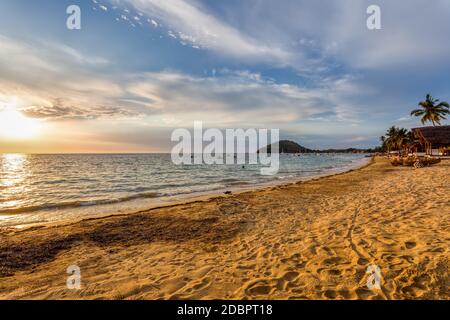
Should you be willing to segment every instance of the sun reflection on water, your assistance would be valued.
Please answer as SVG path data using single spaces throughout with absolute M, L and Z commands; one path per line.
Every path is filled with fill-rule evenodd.
M 24 171 L 24 167 L 26 160 L 26 155 L 22 154 L 4 154 L 1 159 L 1 182 L 0 186 L 8 187 L 13 186 L 18 182 L 22 181 L 24 177 L 25 172 Z
M 23 191 L 22 183 L 26 177 L 27 173 L 27 167 L 26 169 L 27 159 L 27 155 L 23 154 L 4 154 L 0 156 L 0 191 L 1 189 L 0 198 L 0 208 L 9 207 L 15 207 L 19 202 L 15 200 Z M 10 201 L 4 201 L 3 196 L 4 196 Z

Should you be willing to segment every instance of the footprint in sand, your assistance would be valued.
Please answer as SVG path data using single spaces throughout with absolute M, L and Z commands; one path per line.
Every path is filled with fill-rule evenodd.
M 299 273 L 294 271 L 290 271 L 286 273 L 285 273 L 283 277 L 281 278 L 284 280 L 290 282 L 296 280 L 299 275 Z
M 402 293 L 403 293 L 408 296 L 413 297 L 415 298 L 419 296 L 421 292 L 421 290 L 413 285 L 409 285 L 411 286 L 407 286 L 401 289 Z
M 411 249 L 415 247 L 416 247 L 416 243 L 412 241 L 408 241 L 404 243 L 406 244 L 405 245 L 407 249 Z
M 405 260 L 409 263 L 414 263 L 414 257 L 413 257 L 409 255 L 403 255 L 399 257 Z
M 421 289 L 424 290 L 428 290 L 428 286 L 427 286 L 431 280 L 430 276 L 426 274 L 418 276 L 417 276 L 413 279 L 416 286 Z
M 364 300 L 372 298 L 377 295 L 374 292 L 365 288 L 359 288 L 355 290 L 355 291 L 358 297 L 358 299 L 362 299 Z
M 369 262 L 367 259 L 363 258 L 359 258 L 357 262 L 358 264 L 359 265 L 364 266 L 368 264 Z
M 336 291 L 332 290 L 327 290 L 323 293 L 324 297 L 325 297 L 329 299 L 336 299 L 337 295 Z
M 322 246 L 324 247 L 320 247 L 320 249 L 324 250 L 327 255 L 332 256 L 335 254 L 334 250 L 333 250 L 330 248 L 326 246 Z
M 246 294 L 251 295 L 249 296 L 267 295 L 271 293 L 273 289 L 273 288 L 268 281 L 262 280 L 263 281 L 258 281 L 251 284 L 245 289 Z
M 333 276 L 337 276 L 341 275 L 341 271 L 337 269 L 330 269 L 332 270 L 328 270 L 328 273 Z
M 316 255 L 317 253 L 316 249 L 316 245 L 312 244 L 314 245 L 310 245 L 308 248 L 309 252 L 312 254 Z
M 323 264 L 327 266 L 335 265 L 340 264 L 340 261 L 341 263 L 343 259 L 340 257 L 334 257 L 332 258 L 328 258 L 322 261 Z
M 341 289 L 340 291 L 339 289 L 339 294 L 342 298 L 347 300 L 353 298 L 353 296 L 350 292 L 349 290 L 345 289 Z
M 211 279 L 209 278 L 204 278 L 199 282 L 193 283 L 189 289 L 192 291 L 197 291 L 203 289 L 207 287 L 211 284 Z

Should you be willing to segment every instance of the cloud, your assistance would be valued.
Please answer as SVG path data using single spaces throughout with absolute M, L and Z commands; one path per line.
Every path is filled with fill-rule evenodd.
M 64 45 L 56 44 L 46 44 L 41 42 L 31 43 L 20 42 L 0 35 L 0 72 L 3 76 L 0 80 L 0 97 L 17 97 L 21 108 L 30 116 L 41 118 L 55 119 L 70 118 L 84 118 L 88 119 L 115 115 L 119 117 L 133 114 L 133 109 L 129 110 L 115 101 L 123 92 L 120 86 L 117 82 L 109 80 L 107 75 L 103 76 L 90 70 L 86 66 L 91 68 L 108 64 L 106 60 L 99 57 L 90 57 L 83 55 L 76 50 Z M 134 114 L 140 114 L 135 110 Z
M 352 77 L 322 79 L 319 85 L 312 87 L 303 87 L 291 84 L 277 82 L 258 73 L 242 70 L 218 69 L 212 77 L 200 77 L 172 71 L 125 73 L 119 76 L 112 74 L 95 72 L 91 70 L 94 66 L 107 64 L 105 59 L 84 57 L 76 51 L 61 45 L 51 45 L 44 48 L 36 44 L 36 50 L 28 50 L 30 45 L 4 38 L 1 46 L 5 49 L 0 54 L 0 67 L 3 77 L 0 81 L 0 96 L 19 96 L 22 110 L 30 117 L 43 118 L 50 120 L 75 119 L 95 119 L 107 117 L 125 118 L 147 116 L 153 124 L 168 126 L 178 124 L 190 125 L 194 120 L 202 120 L 216 126 L 279 126 L 304 120 L 315 121 L 357 121 L 358 113 L 349 102 L 352 95 L 364 92 L 362 86 L 357 84 Z M 49 66 L 45 63 L 45 56 L 54 56 L 62 52 L 67 54 L 61 55 Z M 12 52 L 17 53 L 14 63 L 10 63 L 9 57 Z M 81 64 L 85 67 L 77 68 Z
M 103 106 L 86 107 L 84 108 L 80 107 L 68 106 L 60 98 L 61 105 L 55 105 L 47 106 L 43 105 L 39 106 L 30 106 L 22 108 L 22 112 L 29 117 L 34 118 L 52 120 L 90 120 L 111 117 L 117 118 L 130 117 L 135 117 L 136 113 L 130 111 L 119 107 Z
M 326 72 L 340 64 L 356 68 L 370 69 L 411 67 L 421 63 L 428 63 L 434 59 L 436 63 L 445 61 L 450 54 L 450 48 L 448 44 L 449 30 L 447 26 L 450 7 L 447 0 L 435 0 L 432 7 L 427 0 L 411 0 L 405 5 L 397 1 L 380 0 L 376 3 L 381 7 L 382 19 L 382 30 L 371 31 L 366 28 L 367 7 L 374 2 L 369 0 L 327 1 L 285 0 L 280 3 L 269 0 L 233 2 L 233 6 L 217 5 L 219 9 L 200 1 L 166 0 L 126 0 L 125 2 L 149 17 L 160 20 L 172 30 L 172 34 L 184 42 L 212 50 L 222 55 L 254 62 L 264 62 L 282 66 L 289 66 L 303 72 L 316 73 Z
M 350 103 L 348 96 L 352 94 L 362 94 L 365 89 L 350 77 L 342 79 L 325 79 L 319 87 L 307 88 L 289 84 L 279 84 L 258 74 L 247 71 L 233 71 L 225 69 L 218 71 L 214 77 L 196 77 L 174 72 L 147 73 L 138 75 L 133 80 L 129 80 L 126 89 L 127 93 L 141 101 L 145 101 L 147 107 L 166 119 L 177 119 L 179 124 L 190 124 L 196 120 L 201 120 L 215 126 L 252 126 L 257 127 L 278 126 L 295 123 L 304 120 L 312 121 L 323 120 L 316 118 L 317 114 L 321 114 L 330 121 L 338 121 L 357 122 L 359 114 Z
M 0 34 L 0 56 L 1 54 L 0 66 L 3 72 L 8 71 L 20 73 L 26 73 L 29 68 L 40 70 L 43 72 L 58 72 L 57 66 L 50 62 L 44 57 L 35 54 L 33 46 L 18 42 L 11 39 Z
M 0 95 L 20 97 L 22 108 L 29 116 L 56 120 L 67 119 L 96 119 L 102 117 L 125 117 L 145 115 L 162 120 L 165 124 L 186 123 L 201 119 L 217 125 L 253 124 L 257 126 L 280 125 L 308 119 L 312 120 L 357 121 L 358 114 L 348 102 L 354 94 L 364 92 L 361 85 L 357 85 L 352 77 L 326 78 L 314 87 L 301 87 L 293 84 L 279 83 L 258 73 L 242 70 L 218 69 L 212 77 L 200 77 L 172 71 L 129 73 L 117 75 L 95 71 L 98 66 L 107 66 L 108 62 L 100 57 L 87 57 L 76 50 L 60 44 L 45 46 L 41 43 L 33 43 L 35 50 L 29 50 L 31 45 L 3 37 L 0 65 L 3 77 L 0 81 Z M 56 57 L 51 65 L 47 65 L 45 57 Z M 16 53 L 14 63 L 10 62 L 11 53 Z
M 234 27 L 220 20 L 198 3 L 193 1 L 173 0 L 157 1 L 159 0 L 127 0 L 134 8 L 152 18 L 163 21 L 170 28 L 175 29 L 181 41 L 188 42 L 193 46 L 211 49 L 220 54 L 243 59 L 257 59 L 265 61 L 274 61 L 279 62 L 290 59 L 290 54 L 274 44 L 269 42 L 265 43 L 251 37 L 243 33 Z M 176 37 L 173 31 L 169 31 L 170 37 Z M 159 26 L 152 20 L 150 20 L 154 26 Z M 112 1 L 118 3 L 118 1 Z
M 86 55 L 71 47 L 66 45 L 53 43 L 44 43 L 45 47 L 52 49 L 52 51 L 58 54 L 65 56 L 70 59 L 76 63 L 80 65 L 97 66 L 104 66 L 109 64 L 109 61 L 107 59 L 100 57 Z

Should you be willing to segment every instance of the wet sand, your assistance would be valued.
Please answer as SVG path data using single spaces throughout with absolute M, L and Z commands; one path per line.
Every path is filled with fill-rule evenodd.
M 431 167 L 420 169 L 393 167 L 385 159 L 377 158 L 369 166 L 346 173 L 320 179 L 236 194 L 227 195 L 160 208 L 134 214 L 86 220 L 68 225 L 35 227 L 26 229 L 0 228 L 0 298 L 7 299 L 289 299 L 450 299 L 449 254 L 450 160 Z M 67 268 L 73 265 L 81 267 L 82 290 L 67 290 Z M 381 271 L 381 288 L 370 290 L 366 284 L 369 276 L 366 272 L 369 265 L 378 265 Z

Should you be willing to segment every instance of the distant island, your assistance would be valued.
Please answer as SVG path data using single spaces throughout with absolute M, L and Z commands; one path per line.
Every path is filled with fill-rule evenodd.
M 372 149 L 361 149 L 355 148 L 339 149 L 335 149 L 315 150 L 304 147 L 293 141 L 287 140 L 279 140 L 279 153 L 286 154 L 312 153 L 372 153 L 379 152 L 378 148 Z M 258 150 L 258 153 L 263 152 L 271 153 L 272 148 L 272 144 Z
M 315 152 L 312 150 L 304 147 L 295 142 L 287 140 L 280 140 L 279 143 L 279 153 L 310 153 Z M 258 154 L 260 152 L 264 152 L 271 153 L 272 148 L 273 144 L 272 144 L 258 150 Z

